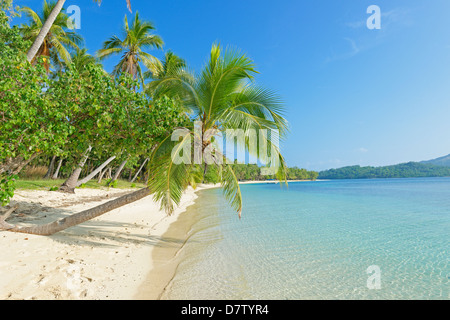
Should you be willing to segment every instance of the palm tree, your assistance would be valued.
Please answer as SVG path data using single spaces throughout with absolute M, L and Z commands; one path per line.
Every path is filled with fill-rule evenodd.
M 173 212 L 174 205 L 179 203 L 183 191 L 189 183 L 189 174 L 194 164 L 186 163 L 175 164 L 172 155 L 191 147 L 191 141 L 196 139 L 201 131 L 201 154 L 213 145 L 213 137 L 226 134 L 228 129 L 240 129 L 245 136 L 241 148 L 264 163 L 277 163 L 277 177 L 282 181 L 286 181 L 286 165 L 277 145 L 277 141 L 273 141 L 269 134 L 265 136 L 259 136 L 257 145 L 252 145 L 251 134 L 255 130 L 277 130 L 281 138 L 286 134 L 288 127 L 287 120 L 282 116 L 284 108 L 278 97 L 272 92 L 257 86 L 253 82 L 253 77 L 256 72 L 253 62 L 245 55 L 235 50 L 226 50 L 224 53 L 219 45 L 214 44 L 212 48 L 210 58 L 200 75 L 194 75 L 187 73 L 183 67 L 175 68 L 168 71 L 163 78 L 157 79 L 152 86 L 152 91 L 154 95 L 164 94 L 179 99 L 190 112 L 191 118 L 199 123 L 201 127 L 196 129 L 192 128 L 180 141 L 172 142 L 170 136 L 154 150 L 150 162 L 150 169 L 149 188 L 154 194 L 154 199 L 161 202 L 162 206 L 169 213 Z M 230 165 L 224 164 L 223 155 L 216 151 L 214 157 L 214 163 L 219 169 L 222 187 L 226 197 L 240 216 L 242 209 L 242 199 L 238 181 Z M 266 145 L 268 150 L 272 150 L 269 155 L 261 152 L 262 145 Z M 208 163 L 203 162 L 205 175 Z
M 200 120 L 202 134 L 213 128 L 222 133 L 229 129 L 242 129 L 245 133 L 249 129 L 275 129 L 280 131 L 280 136 L 284 136 L 287 130 L 287 121 L 282 117 L 283 106 L 275 94 L 259 87 L 250 81 L 256 71 L 252 62 L 246 55 L 230 50 L 222 53 L 220 46 L 213 45 L 210 59 L 201 73 L 195 76 L 189 74 L 180 67 L 167 73 L 166 77 L 157 81 L 154 92 L 163 92 L 181 100 L 191 112 L 192 119 Z M 47 224 L 25 227 L 11 225 L 5 222 L 10 213 L 0 216 L 0 230 L 45 235 L 50 235 L 99 216 L 105 213 L 153 194 L 155 200 L 160 200 L 163 208 L 170 214 L 173 210 L 174 204 L 179 204 L 183 191 L 190 185 L 194 185 L 199 181 L 202 174 L 197 164 L 182 163 L 176 165 L 172 160 L 171 153 L 184 146 L 183 142 L 194 134 L 190 132 L 174 147 L 169 136 L 152 153 L 148 170 L 151 174 L 147 187 L 95 207 Z M 217 161 L 216 165 L 218 170 L 225 195 L 240 216 L 242 209 L 242 198 L 237 178 L 231 166 Z M 286 181 L 286 165 L 278 148 L 268 158 L 277 158 L 280 163 L 276 177 L 281 181 Z M 256 156 L 260 156 L 258 148 L 253 148 L 246 139 L 243 147 L 250 153 L 254 152 Z M 202 152 L 212 144 L 211 136 L 201 139 Z M 269 147 L 272 143 L 267 139 L 266 143 Z
M 82 37 L 74 32 L 67 30 L 69 18 L 64 12 L 60 12 L 57 16 L 54 22 L 34 57 L 30 62 L 35 62 L 37 57 L 42 56 L 47 57 L 44 61 L 44 65 L 48 73 L 50 69 L 50 59 L 57 63 L 61 60 L 66 64 L 70 63 L 71 59 L 69 49 L 78 49 L 78 45 L 82 42 Z M 23 24 L 20 29 L 24 39 L 33 40 L 37 37 L 42 27 L 44 21 L 48 20 L 51 13 L 56 6 L 56 2 L 48 2 L 44 0 L 42 11 L 38 14 L 29 7 L 23 7 L 20 9 L 30 20 L 29 24 Z
M 179 57 L 170 50 L 165 53 L 164 61 L 163 59 L 162 63 L 152 70 L 147 70 L 143 75 L 144 79 L 148 79 L 153 80 L 145 86 L 145 92 L 151 96 L 155 93 L 155 89 L 158 85 L 159 81 L 167 77 L 168 75 L 173 74 L 178 71 L 184 72 L 187 66 L 185 60 Z
M 85 66 L 92 63 L 97 63 L 97 59 L 93 56 L 87 53 L 87 48 L 82 48 L 84 49 L 77 49 L 76 52 L 72 53 L 71 57 L 73 66 L 79 71 L 83 71 L 84 66 Z
M 58 0 L 56 4 L 46 20 L 41 29 L 39 33 L 35 39 L 27 54 L 27 58 L 28 62 L 32 62 L 32 61 L 38 52 L 51 28 L 54 22 L 57 18 L 63 7 L 66 0 Z M 130 0 L 126 0 L 127 6 L 131 13 L 131 4 Z M 103 0 L 92 0 L 100 5 Z
M 81 49 L 77 48 L 76 51 L 72 51 L 70 55 L 71 61 L 71 67 L 77 70 L 80 75 L 85 76 L 89 73 L 88 72 L 85 67 L 90 64 L 98 63 L 98 60 L 93 56 L 87 53 L 87 49 L 85 48 Z M 54 56 L 51 56 L 53 63 L 56 67 L 56 69 L 53 73 L 52 77 L 58 77 L 63 70 L 67 67 L 67 65 L 56 60 Z
M 116 54 L 122 54 L 121 59 L 114 69 L 113 74 L 117 76 L 125 72 L 131 75 L 134 79 L 139 78 L 143 84 L 144 78 L 140 63 L 142 63 L 150 70 L 154 72 L 160 68 L 161 62 L 155 57 L 144 51 L 146 49 L 161 49 L 163 45 L 163 40 L 157 35 L 151 33 L 155 28 L 151 22 L 141 20 L 137 11 L 130 28 L 127 17 L 125 16 L 123 31 L 123 39 L 120 39 L 118 36 L 114 35 L 108 40 L 103 43 L 103 47 L 96 53 L 101 60 Z

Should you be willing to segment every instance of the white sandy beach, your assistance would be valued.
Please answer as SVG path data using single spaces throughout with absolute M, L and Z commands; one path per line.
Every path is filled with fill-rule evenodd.
M 191 223 L 188 216 L 185 220 L 179 218 L 197 198 L 197 191 L 218 186 L 219 185 L 201 185 L 195 190 L 189 188 L 184 194 L 180 205 L 171 216 L 167 216 L 153 200 L 151 196 L 109 212 L 99 217 L 51 236 L 40 236 L 4 231 L 0 231 L 0 300 L 11 299 L 36 299 L 40 300 L 57 299 L 71 300 L 76 299 L 99 300 L 132 299 L 157 299 L 173 275 L 177 263 L 174 257 L 182 246 Z M 46 223 L 54 220 L 95 206 L 136 190 L 110 189 L 77 189 L 75 194 L 45 191 L 17 190 L 11 204 L 20 206 L 8 220 L 8 223 L 21 225 Z M 249 181 L 240 184 L 265 183 L 277 183 L 273 181 L 253 182 Z M 155 251 L 155 247 L 165 249 Z M 168 232 L 170 226 L 174 226 L 172 230 Z
M 184 194 L 179 208 L 170 216 L 159 210 L 159 205 L 149 196 L 136 202 L 109 212 L 97 218 L 48 237 L 0 231 L 0 299 L 134 299 L 140 286 L 154 266 L 152 260 L 152 251 L 155 245 L 161 245 L 161 238 L 170 226 L 189 205 L 193 204 L 197 196 L 195 191 L 190 187 Z M 64 194 L 59 192 L 18 190 L 10 205 L 19 204 L 19 208 L 7 221 L 12 224 L 44 223 L 103 203 L 132 190 L 119 190 L 77 189 L 75 194 Z M 196 190 L 208 188 L 204 185 Z

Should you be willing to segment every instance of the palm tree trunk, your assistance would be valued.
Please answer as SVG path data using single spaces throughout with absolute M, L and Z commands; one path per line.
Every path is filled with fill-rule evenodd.
M 50 178 L 50 177 L 53 173 L 55 161 L 56 160 L 56 156 L 53 156 L 51 161 L 47 172 L 43 178 L 43 179 L 47 179 Z
M 100 166 L 84 178 L 80 180 L 76 183 L 76 187 L 80 186 L 82 184 L 86 183 L 92 179 L 96 175 L 105 167 L 112 161 L 117 157 L 115 156 L 113 156 L 108 159 Z
M 135 175 L 131 181 L 132 184 L 135 180 L 136 180 L 138 176 L 145 164 L 149 159 L 150 158 L 146 158 L 145 160 Z
M 61 157 L 58 163 L 57 167 L 54 174 L 53 173 L 52 179 L 55 180 L 58 178 L 60 168 L 61 168 L 62 163 L 63 159 Z
M 15 232 L 31 234 L 48 236 L 82 223 L 97 217 L 112 210 L 139 200 L 151 194 L 149 188 L 144 188 L 110 201 L 95 207 L 69 216 L 47 224 L 28 227 L 19 227 L 6 223 L 4 217 L 0 217 L 0 230 L 5 230 Z
M 205 161 L 204 165 L 203 178 L 202 183 L 205 183 L 205 179 L 207 171 L 207 164 Z
M 111 173 L 112 170 L 111 167 L 108 167 L 105 179 L 111 179 L 112 178 Z
M 106 169 L 101 171 L 98 178 L 97 182 L 99 185 L 102 181 L 103 177 L 108 170 L 107 167 Z
M 117 180 L 117 178 L 118 178 L 120 174 L 127 162 L 127 160 L 124 160 L 120 165 L 115 172 L 114 176 L 113 177 L 109 182 L 108 185 L 109 186 L 111 185 L 113 181 Z
M 88 158 L 89 154 L 93 147 L 89 146 L 79 164 L 77 167 L 69 177 L 61 186 L 59 189 L 60 191 L 70 193 L 75 193 L 74 191 L 76 187 L 77 182 L 83 167 Z
M 57 17 L 61 11 L 66 0 L 58 0 L 57 3 L 42 27 L 38 35 L 33 44 L 29 50 L 27 54 L 27 58 L 28 62 L 31 62 L 35 56 L 42 44 L 49 31 Z

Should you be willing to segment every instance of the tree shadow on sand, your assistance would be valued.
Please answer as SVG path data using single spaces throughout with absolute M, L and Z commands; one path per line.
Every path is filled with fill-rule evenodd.
M 139 245 L 161 247 L 176 247 L 185 242 L 185 237 L 168 237 L 153 235 L 151 233 L 151 226 L 143 223 L 126 223 L 118 221 L 109 220 L 103 216 L 102 220 L 93 219 L 46 237 L 48 237 L 58 242 L 73 245 L 108 248 L 121 247 L 129 245 Z M 10 207 L 19 206 L 8 219 L 8 223 L 16 225 L 37 225 L 44 224 L 73 215 L 75 213 L 67 208 L 72 204 L 80 204 L 80 201 L 67 203 L 63 206 L 51 207 L 40 203 L 23 201 L 11 201 Z M 90 202 L 88 198 L 80 199 L 82 203 Z M 96 196 L 92 202 L 98 202 L 99 198 Z M 116 195 L 110 198 L 114 199 Z

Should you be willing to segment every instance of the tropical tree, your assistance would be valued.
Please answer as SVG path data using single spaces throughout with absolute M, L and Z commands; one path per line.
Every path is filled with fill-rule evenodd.
M 219 161 L 225 157 L 218 151 L 209 152 L 214 162 L 203 161 L 204 170 L 195 162 L 175 162 L 173 156 L 192 147 L 191 139 L 200 136 L 200 152 L 206 155 L 218 134 L 226 134 L 228 129 L 241 129 L 246 138 L 241 145 L 244 149 L 266 163 L 276 160 L 279 164 L 276 174 L 280 181 L 286 181 L 286 167 L 279 149 L 273 145 L 270 135 L 259 137 L 259 141 L 271 151 L 270 155 L 259 152 L 261 143 L 255 147 L 251 145 L 250 133 L 251 129 L 278 130 L 282 138 L 287 133 L 287 122 L 282 115 L 284 107 L 278 97 L 272 92 L 257 86 L 251 81 L 256 72 L 253 62 L 245 55 L 237 51 L 228 50 L 223 52 L 219 45 L 213 45 L 208 63 L 200 74 L 191 75 L 178 69 L 167 74 L 166 78 L 158 80 L 158 85 L 155 89 L 155 93 L 164 92 L 169 95 L 155 111 L 156 115 L 161 114 L 162 118 L 158 117 L 152 112 L 146 117 L 141 117 L 145 104 L 128 110 L 139 113 L 139 118 L 131 115 L 131 119 L 142 120 L 135 125 L 133 121 L 119 121 L 124 132 L 134 132 L 144 140 L 135 145 L 143 147 L 149 136 L 155 142 L 153 135 L 163 137 L 152 150 L 148 170 L 151 173 L 147 187 L 95 207 L 47 224 L 27 227 L 11 225 L 6 222 L 7 213 L 0 218 L 0 229 L 12 231 L 45 235 L 50 235 L 96 217 L 119 207 L 133 202 L 152 194 L 155 200 L 161 201 L 161 205 L 169 214 L 173 212 L 174 204 L 179 204 L 182 192 L 190 185 L 195 185 L 204 177 L 209 167 L 217 170 L 215 175 L 221 183 L 226 197 L 240 216 L 242 209 L 242 198 L 237 178 L 230 164 Z M 180 112 L 173 109 L 168 102 L 176 103 L 182 102 L 185 108 L 190 110 L 190 120 L 199 120 L 192 123 L 177 122 L 170 116 L 166 119 L 165 114 L 174 112 L 176 119 Z M 181 141 L 172 141 L 172 136 L 158 127 L 163 124 L 182 127 L 185 135 L 180 136 Z M 105 115 L 98 119 L 97 126 L 109 125 L 112 119 Z M 137 138 L 132 136 L 123 136 L 124 142 L 131 143 Z M 79 101 L 73 100 L 71 108 L 77 108 Z M 128 114 L 119 113 L 118 117 L 126 119 Z M 134 131 L 127 128 L 129 124 L 133 126 Z M 118 111 L 127 109 L 119 107 Z M 155 107 L 150 105 L 149 111 Z
M 42 56 L 46 57 L 44 60 L 44 65 L 48 74 L 50 67 L 50 58 L 57 63 L 61 60 L 66 64 L 70 63 L 71 59 L 70 52 L 69 54 L 70 49 L 78 49 L 78 45 L 82 44 L 82 37 L 78 34 L 72 31 L 68 30 L 69 18 L 62 10 L 57 16 L 53 24 L 49 30 L 37 52 L 31 61 L 31 62 L 35 62 L 37 57 Z M 44 0 L 42 10 L 39 14 L 28 7 L 23 7 L 20 9 L 30 20 L 29 24 L 23 24 L 20 29 L 24 39 L 34 41 L 40 32 L 44 23 L 49 17 L 56 5 L 56 2 L 48 2 Z
M 161 64 L 157 65 L 155 69 L 147 70 L 144 74 L 144 79 L 149 79 L 152 81 L 145 85 L 144 91 L 152 97 L 155 90 L 159 83 L 158 81 L 167 78 L 168 76 L 177 72 L 184 72 L 187 66 L 186 61 L 175 54 L 170 50 L 165 53 L 164 59 Z
M 121 59 L 114 69 L 113 73 L 116 77 L 123 73 L 128 73 L 135 79 L 140 79 L 143 84 L 144 79 L 142 70 L 141 63 L 147 68 L 156 74 L 160 68 L 161 62 L 155 57 L 143 50 L 150 49 L 161 49 L 163 45 L 163 41 L 161 37 L 151 33 L 155 28 L 151 22 L 140 19 L 138 11 L 136 13 L 130 28 L 127 17 L 125 15 L 123 30 L 123 35 L 122 39 L 115 35 L 103 43 L 102 49 L 97 52 L 98 58 L 104 59 L 113 55 L 122 54 Z
M 78 70 L 78 72 L 82 73 L 84 71 L 84 67 L 89 64 L 94 63 L 98 62 L 97 61 L 95 57 L 87 53 L 87 48 L 82 48 L 84 49 L 78 49 L 74 52 L 71 55 L 72 64 L 74 68 Z
M 27 58 L 28 62 L 32 61 L 38 52 L 42 45 L 54 22 L 63 8 L 64 4 L 66 0 L 58 0 L 52 10 L 42 27 L 39 33 L 35 39 L 27 54 Z M 128 9 L 131 13 L 131 4 L 130 0 L 126 0 Z M 92 0 L 100 5 L 103 0 Z
M 79 48 L 70 53 L 71 62 L 70 67 L 76 69 L 81 76 L 88 76 L 89 72 L 86 70 L 86 66 L 98 63 L 97 59 L 93 56 L 87 53 L 87 49 L 85 48 L 81 49 Z M 63 64 L 58 64 L 57 66 L 57 70 L 55 71 L 55 75 L 56 75 L 63 71 L 63 69 L 67 67 L 69 65 Z
M 172 157 L 188 150 L 196 139 L 200 139 L 201 156 L 208 152 L 213 161 L 212 165 L 219 167 L 221 184 L 225 195 L 240 216 L 242 209 L 242 198 L 237 178 L 231 165 L 224 163 L 224 155 L 212 146 L 219 135 L 226 135 L 229 129 L 239 130 L 244 136 L 239 147 L 267 164 L 277 164 L 275 169 L 278 179 L 286 181 L 286 165 L 278 147 L 278 141 L 274 141 L 270 134 L 259 136 L 255 146 L 251 133 L 261 130 L 268 132 L 277 131 L 281 138 L 286 134 L 288 125 L 283 115 L 283 106 L 276 94 L 260 87 L 252 82 L 256 72 L 253 61 L 239 51 L 230 49 L 223 51 L 220 45 L 213 44 L 209 60 L 200 74 L 191 75 L 182 68 L 175 68 L 167 73 L 165 77 L 155 81 L 153 92 L 157 95 L 163 93 L 181 100 L 186 108 L 190 110 L 191 118 L 196 121 L 197 127 L 193 126 L 181 137 L 181 141 L 172 141 L 170 136 L 154 150 L 151 159 L 149 187 L 154 194 L 154 199 L 160 201 L 165 210 L 169 213 L 173 211 L 174 205 L 179 203 L 183 190 L 188 186 L 190 168 L 196 164 L 191 161 L 175 163 Z M 204 160 L 204 174 L 206 174 L 208 163 Z M 266 152 L 261 152 L 262 148 L 270 150 L 270 154 Z
M 2 76 L 0 84 L 0 189 L 9 191 L 5 193 L 0 192 L 0 204 L 7 204 L 12 194 L 12 178 L 27 164 L 41 154 L 58 155 L 60 149 L 65 143 L 67 137 L 71 132 L 70 124 L 64 120 L 68 116 L 66 107 L 44 94 L 53 82 L 48 78 L 42 65 L 42 58 L 38 58 L 39 62 L 35 65 L 28 64 L 24 53 L 31 43 L 21 38 L 18 27 L 10 28 L 5 12 L 0 9 L 0 72 Z

